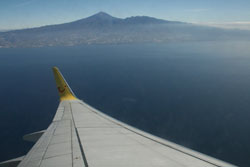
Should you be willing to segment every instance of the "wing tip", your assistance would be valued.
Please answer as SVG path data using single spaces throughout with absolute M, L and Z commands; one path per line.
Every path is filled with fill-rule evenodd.
M 59 71 L 59 68 L 55 66 L 53 67 L 52 68 L 53 72 L 58 71 Z
M 69 100 L 77 100 L 77 99 L 73 92 L 67 83 L 60 71 L 58 67 L 57 68 L 56 66 L 52 68 L 54 75 L 54 79 L 55 77 L 56 84 L 60 98 L 60 101 Z

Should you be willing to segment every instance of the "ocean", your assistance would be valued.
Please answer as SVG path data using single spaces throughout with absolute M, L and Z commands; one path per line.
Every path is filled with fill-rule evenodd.
M 250 147 L 249 143 L 250 135 L 250 42 L 244 41 L 202 41 L 198 42 L 181 42 L 161 44 L 144 44 L 94 45 L 63 47 L 29 48 L 18 48 L 0 49 L 0 150 L 0 161 L 24 155 L 32 147 L 32 143 L 23 141 L 22 136 L 28 133 L 46 129 L 52 120 L 58 105 L 59 100 L 51 68 L 56 65 L 61 71 L 77 97 L 105 113 L 117 119 L 155 135 L 222 160 L 244 167 L 250 166 Z

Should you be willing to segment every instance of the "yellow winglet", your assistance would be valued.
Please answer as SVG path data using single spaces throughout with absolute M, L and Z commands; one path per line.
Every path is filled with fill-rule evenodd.
M 60 98 L 60 101 L 69 100 L 75 100 L 77 99 L 74 94 L 70 87 L 69 86 L 57 67 L 53 67 L 54 79 L 55 77 L 56 84 Z

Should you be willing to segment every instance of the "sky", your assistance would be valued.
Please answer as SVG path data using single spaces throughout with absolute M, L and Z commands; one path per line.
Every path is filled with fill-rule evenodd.
M 5 30 L 27 28 L 42 26 L 44 25 L 57 24 L 73 21 L 87 17 L 101 11 L 108 13 L 113 16 L 123 18 L 132 16 L 145 15 L 168 20 L 188 22 L 228 28 L 250 29 L 250 0 L 0 0 L 0 30 Z

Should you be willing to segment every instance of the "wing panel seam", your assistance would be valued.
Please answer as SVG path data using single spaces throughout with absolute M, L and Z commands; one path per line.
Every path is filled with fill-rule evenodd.
M 86 158 L 82 144 L 80 139 L 78 131 L 75 124 L 74 117 L 72 112 L 72 108 L 71 103 L 69 103 L 70 105 L 70 111 L 72 116 L 72 120 L 74 125 L 74 127 L 76 134 L 77 139 L 79 143 L 80 149 L 83 159 L 83 161 L 85 165 L 85 167 L 88 167 L 88 163 Z M 73 163 L 73 158 L 72 161 Z

